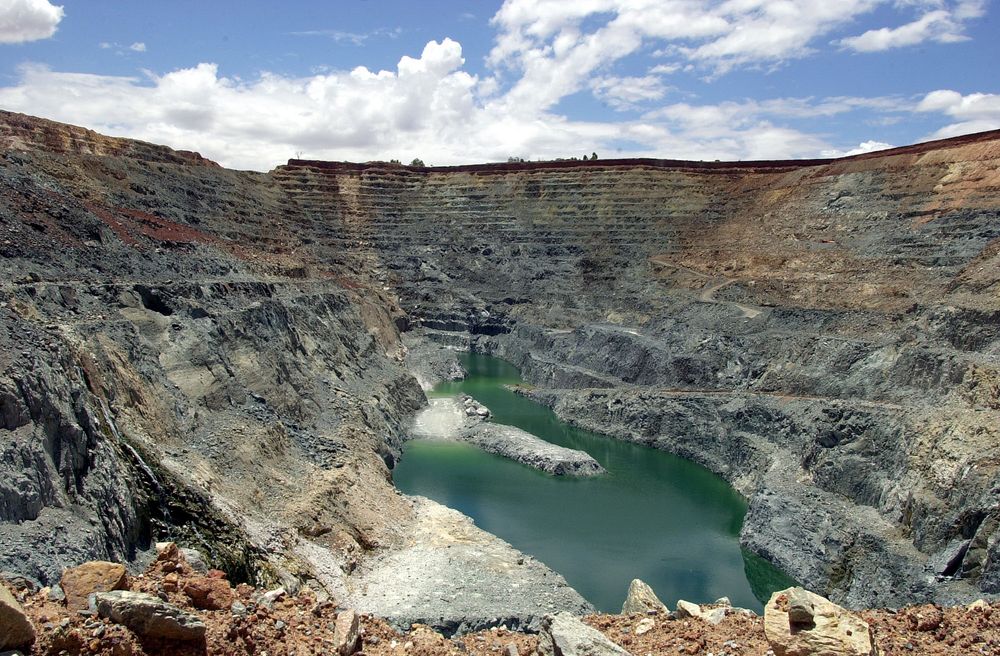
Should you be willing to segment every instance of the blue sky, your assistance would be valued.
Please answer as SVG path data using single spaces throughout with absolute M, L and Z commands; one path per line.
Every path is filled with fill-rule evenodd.
M 0 107 L 199 152 L 231 167 L 267 170 L 293 156 L 356 161 L 419 157 L 432 164 L 566 157 L 597 151 L 602 157 L 633 156 L 699 159 L 746 159 L 832 156 L 1000 127 L 1000 23 L 989 0 L 569 0 L 265 2 L 216 0 L 157 2 L 96 0 L 0 0 Z

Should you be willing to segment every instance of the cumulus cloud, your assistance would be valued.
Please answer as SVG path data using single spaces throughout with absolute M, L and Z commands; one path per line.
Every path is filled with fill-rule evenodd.
M 929 41 L 941 43 L 951 43 L 968 40 L 964 33 L 966 21 L 980 17 L 984 12 L 983 3 L 975 0 L 971 1 L 966 0 L 927 11 L 915 20 L 894 28 L 885 27 L 867 31 L 860 35 L 841 39 L 838 43 L 845 48 L 859 52 L 875 52 L 915 45 Z M 924 6 L 928 3 L 918 3 Z M 940 4 L 935 2 L 931 6 Z
M 916 111 L 928 113 L 941 113 L 956 120 L 931 134 L 930 138 L 944 138 L 988 130 L 1000 129 L 1000 95 L 996 94 L 974 93 L 965 95 L 953 90 L 937 90 L 927 94 L 917 106 Z
M 656 76 L 598 78 L 594 91 L 612 103 L 649 103 L 655 107 L 630 120 L 580 121 L 537 106 L 509 111 L 517 85 L 503 93 L 492 78 L 481 78 L 467 73 L 460 43 L 447 39 L 429 42 L 418 57 L 402 56 L 394 70 L 373 71 L 363 67 L 300 77 L 264 73 L 254 80 L 227 77 L 211 62 L 143 78 L 59 72 L 38 65 L 21 67 L 18 83 L 0 89 L 0 106 L 86 126 L 107 133 L 196 150 L 231 167 L 267 170 L 300 152 L 306 157 L 335 160 L 410 159 L 417 157 L 435 165 L 504 160 L 511 155 L 546 159 L 596 151 L 606 158 L 639 156 L 690 159 L 762 159 L 812 157 L 832 147 L 824 138 L 781 124 L 793 119 L 843 114 L 858 111 L 892 112 L 907 102 L 896 98 L 783 98 L 707 104 L 680 102 L 662 104 L 669 91 Z
M 133 42 L 129 47 L 130 50 L 137 52 L 146 52 L 147 48 L 145 42 Z
M 54 6 L 47 0 L 6 0 L 0 4 L 0 43 L 20 43 L 49 38 L 54 34 L 64 15 L 63 6 Z

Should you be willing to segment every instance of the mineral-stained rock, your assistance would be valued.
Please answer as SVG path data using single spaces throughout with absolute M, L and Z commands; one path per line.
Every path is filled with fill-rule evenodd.
M 126 589 L 128 582 L 126 567 L 122 564 L 100 561 L 91 561 L 76 567 L 68 569 L 63 573 L 60 584 L 66 596 L 67 607 L 72 610 L 83 610 L 88 608 L 88 596 L 96 592 L 104 592 Z
M 546 615 L 542 620 L 538 646 L 539 652 L 544 656 L 627 656 L 628 652 L 595 629 L 585 624 L 573 615 L 564 612 L 553 615 Z
M 183 641 L 193 641 L 205 639 L 206 626 L 198 617 L 149 594 L 127 591 L 100 592 L 96 596 L 96 602 L 99 615 L 116 623 L 124 625 L 138 635 Z
M 868 624 L 850 612 L 818 595 L 799 588 L 791 588 L 773 593 L 765 608 L 764 619 L 764 632 L 776 656 L 873 656 L 877 653 Z M 791 621 L 790 612 L 793 602 L 797 608 L 796 613 L 802 618 L 811 604 L 810 623 Z
M 0 650 L 10 648 L 21 648 L 29 646 L 35 639 L 34 629 L 20 604 L 5 586 L 0 585 Z
M 186 581 L 183 585 L 183 590 L 196 608 L 207 610 L 219 610 L 232 607 L 233 601 L 233 593 L 227 580 L 205 576 L 194 578 Z
M 621 614 L 644 614 L 651 611 L 667 611 L 667 607 L 663 603 L 656 595 L 652 588 L 640 579 L 633 579 L 629 586 L 627 596 L 622 608 Z
M 358 644 L 359 633 L 360 627 L 358 615 L 353 609 L 348 609 L 338 613 L 335 624 L 334 637 L 334 649 L 342 656 L 348 656 L 356 651 Z

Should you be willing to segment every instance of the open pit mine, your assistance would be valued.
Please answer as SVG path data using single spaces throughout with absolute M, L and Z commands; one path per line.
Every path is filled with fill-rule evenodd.
M 426 168 L 295 160 L 266 173 L 227 170 L 196 154 L 0 111 L 0 569 L 52 588 L 68 569 L 93 560 L 125 564 L 133 575 L 162 560 L 165 541 L 193 551 L 232 582 L 313 595 L 408 628 L 417 621 L 450 635 L 496 627 L 536 629 L 594 609 L 560 574 L 438 502 L 399 493 L 392 477 L 431 386 L 455 375 L 460 351 L 500 357 L 518 367 L 527 384 L 517 389 L 575 427 L 682 456 L 723 477 L 748 503 L 739 545 L 811 591 L 852 610 L 922 604 L 961 605 L 1000 598 L 1000 130 L 834 160 L 747 162 L 647 160 L 556 161 Z M 602 477 L 601 464 L 558 452 L 523 455 L 533 436 L 480 427 L 466 431 L 529 464 L 540 457 Z

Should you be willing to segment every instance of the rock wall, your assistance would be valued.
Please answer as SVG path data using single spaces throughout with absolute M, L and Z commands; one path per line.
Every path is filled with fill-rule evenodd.
M 273 174 L 292 196 L 342 226 L 345 248 L 368 260 L 384 285 L 398 292 L 412 332 L 451 347 L 483 350 L 515 361 L 562 417 L 590 428 L 677 452 L 720 472 L 752 500 L 742 541 L 812 588 L 853 606 L 967 598 L 996 592 L 998 410 L 1000 406 L 1000 135 L 996 132 L 834 161 L 749 163 L 620 162 L 609 161 L 431 169 L 293 161 Z
M 1000 133 L 984 134 L 833 161 L 748 163 L 600 161 L 420 169 L 388 165 L 293 161 L 267 174 L 226 171 L 198 156 L 3 112 L 0 116 L 0 309 L 4 317 L 0 334 L 0 567 L 29 562 L 35 575 L 49 581 L 63 564 L 94 558 L 137 559 L 155 537 L 188 537 L 245 578 L 335 580 L 372 549 L 402 544 L 414 510 L 390 486 L 405 418 L 425 400 L 402 361 L 408 342 L 484 350 L 519 364 L 541 398 L 572 422 L 683 454 L 721 473 L 751 499 L 742 541 L 812 588 L 850 605 L 967 598 L 1000 592 L 997 452 L 1000 405 Z
M 139 563 L 154 540 L 170 538 L 201 549 L 238 579 L 294 585 L 329 568 L 342 574 L 361 553 L 402 540 L 400 528 L 412 511 L 392 487 L 388 468 L 398 453 L 403 421 L 426 401 L 417 383 L 401 366 L 396 304 L 367 277 L 323 258 L 325 226 L 312 223 L 268 176 L 223 170 L 195 156 L 17 115 L 2 114 L 0 141 L 6 146 L 0 160 L 0 326 L 0 566 L 52 583 L 64 566 L 95 558 Z

